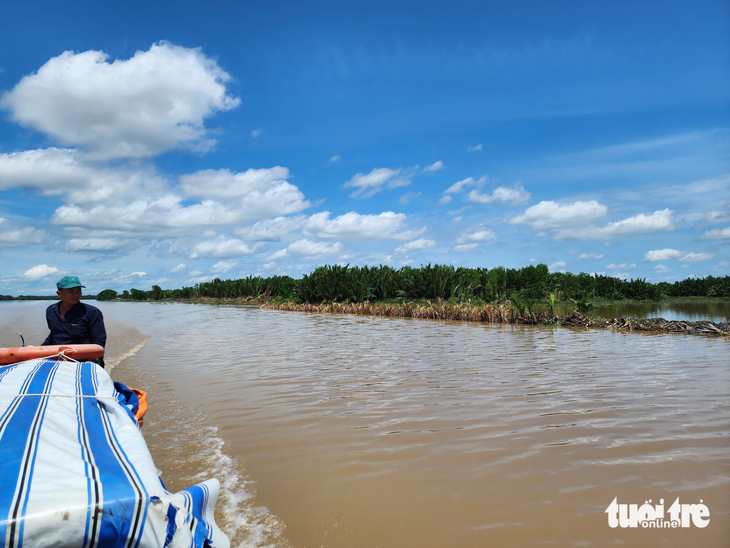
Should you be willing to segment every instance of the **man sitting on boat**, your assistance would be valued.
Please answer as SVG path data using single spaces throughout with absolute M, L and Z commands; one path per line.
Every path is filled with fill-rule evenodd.
M 99 309 L 93 306 L 80 302 L 82 294 L 81 288 L 85 288 L 80 282 L 78 276 L 65 276 L 57 282 L 57 291 L 60 301 L 48 307 L 46 313 L 46 318 L 50 333 L 42 345 L 85 344 L 96 344 L 105 347 L 107 337 L 102 313 Z M 93 361 L 104 367 L 103 356 Z

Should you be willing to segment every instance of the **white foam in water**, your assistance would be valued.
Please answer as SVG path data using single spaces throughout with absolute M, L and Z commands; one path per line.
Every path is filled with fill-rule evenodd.
M 249 489 L 253 482 L 240 473 L 236 461 L 223 452 L 224 442 L 217 435 L 217 427 L 201 426 L 201 431 L 196 433 L 206 440 L 199 455 L 209 466 L 191 478 L 195 481 L 202 481 L 212 476 L 217 478 L 221 484 L 221 491 L 216 509 L 223 518 L 216 522 L 230 538 L 233 546 L 265 548 L 282 548 L 291 546 L 283 537 L 283 524 L 264 507 L 255 505 L 254 497 Z
M 149 341 L 150 337 L 147 337 L 138 343 L 132 346 L 119 355 L 111 358 L 107 361 L 106 359 L 104 368 L 109 374 L 113 370 L 115 366 L 122 362 L 124 360 L 134 355 Z
M 217 435 L 218 429 L 205 423 L 206 417 L 196 411 L 191 405 L 169 397 L 170 392 L 158 388 L 151 375 L 130 360 L 146 343 L 147 338 L 109 362 L 117 366 L 125 359 L 124 368 L 131 370 L 153 398 L 150 402 L 151 412 L 146 416 L 143 432 L 156 464 L 162 471 L 162 481 L 175 483 L 174 490 L 212 478 L 217 478 L 222 486 L 216 506 L 216 523 L 228 536 L 233 547 L 248 548 L 291 548 L 290 544 L 283 536 L 284 524 L 265 507 L 256 504 L 252 486 L 253 482 L 242 472 L 239 463 L 224 452 L 224 441 Z

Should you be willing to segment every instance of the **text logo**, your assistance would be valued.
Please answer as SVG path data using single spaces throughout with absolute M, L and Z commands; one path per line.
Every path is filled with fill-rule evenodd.
M 664 499 L 660 499 L 660 503 L 652 507 L 650 499 L 640 506 L 636 504 L 619 504 L 616 497 L 604 512 L 608 514 L 608 523 L 611 528 L 619 527 L 624 528 L 688 528 L 692 525 L 699 528 L 704 528 L 710 523 L 710 510 L 701 499 L 699 504 L 680 504 L 678 497 L 665 513 L 664 506 Z

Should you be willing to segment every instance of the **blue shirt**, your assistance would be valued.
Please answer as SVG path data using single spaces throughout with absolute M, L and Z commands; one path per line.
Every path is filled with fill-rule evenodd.
M 50 333 L 42 345 L 85 344 L 97 344 L 104 347 L 106 343 L 106 334 L 102 312 L 96 307 L 79 302 L 67 311 L 63 319 L 60 314 L 61 300 L 47 308 L 46 317 Z

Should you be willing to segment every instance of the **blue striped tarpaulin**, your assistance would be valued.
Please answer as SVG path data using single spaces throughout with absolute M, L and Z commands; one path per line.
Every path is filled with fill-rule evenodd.
M 96 364 L 44 359 L 0 367 L 0 541 L 0 546 L 6 548 L 38 547 L 125 548 L 229 548 L 229 541 L 214 523 L 213 512 L 219 490 L 217 479 L 209 480 L 173 494 L 165 490 L 135 419 L 128 391 L 123 385 L 115 385 L 107 373 Z

